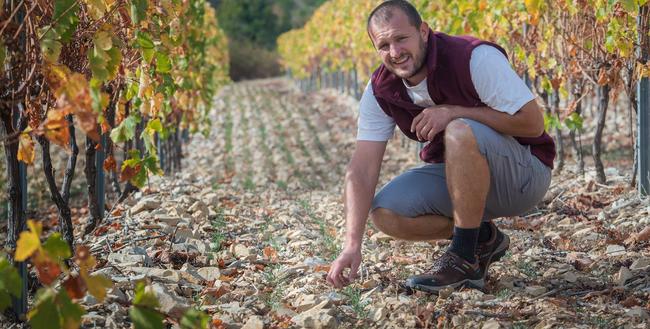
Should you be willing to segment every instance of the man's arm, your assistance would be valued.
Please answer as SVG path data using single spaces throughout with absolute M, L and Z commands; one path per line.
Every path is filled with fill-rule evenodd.
M 447 124 L 453 120 L 459 118 L 468 118 L 482 123 L 503 134 L 519 137 L 539 137 L 544 131 L 544 124 L 543 117 L 538 105 L 535 100 L 531 100 L 514 114 L 510 114 L 494 110 L 489 107 L 475 107 L 471 108 L 458 106 L 446 105 L 433 106 L 422 111 L 414 120 L 411 127 L 411 131 L 416 133 L 421 140 L 432 140 L 435 135 L 446 128 Z
M 381 165 L 387 142 L 369 141 L 357 141 L 355 150 L 346 171 L 344 193 L 344 208 L 346 220 L 346 233 L 343 251 L 332 264 L 326 280 L 335 287 L 340 288 L 350 283 L 357 277 L 357 273 L 361 260 L 361 245 L 367 219 L 380 171 Z M 346 268 L 350 268 L 349 276 L 342 273 Z

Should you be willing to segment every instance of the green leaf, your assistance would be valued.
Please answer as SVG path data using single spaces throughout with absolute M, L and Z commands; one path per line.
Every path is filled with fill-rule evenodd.
M 0 255 L 0 312 L 4 311 L 11 303 L 10 294 L 17 298 L 21 296 L 21 279 L 15 267 L 8 261 L 4 255 Z
M 66 241 L 62 237 L 60 233 L 56 232 L 51 235 L 48 238 L 42 245 L 44 249 L 52 258 L 60 260 L 69 259 L 72 255 L 69 247 Z
M 106 31 L 100 31 L 95 34 L 95 35 L 93 40 L 95 45 L 96 46 L 101 49 L 105 51 L 109 50 L 109 49 L 113 48 L 112 38 L 110 34 Z
M 109 74 L 109 79 L 114 79 L 117 75 L 120 64 L 122 60 L 122 55 L 120 50 L 118 47 L 114 47 L 107 51 L 109 58 L 106 67 Z
M 88 58 L 93 78 L 100 81 L 105 81 L 109 78 L 109 73 L 107 69 L 107 63 L 105 57 L 107 57 L 104 51 L 95 46 L 92 50 L 88 52 Z
M 81 318 L 85 313 L 84 308 L 77 304 L 73 302 L 68 295 L 65 289 L 61 289 L 58 294 L 56 299 L 59 309 L 59 314 L 62 324 L 63 328 L 78 328 L 81 322 Z
M 55 303 L 56 296 L 53 290 L 49 290 L 42 291 L 37 298 L 37 302 L 27 314 L 28 321 L 33 329 L 55 329 L 62 328 L 60 321 L 59 313 Z
M 54 29 L 60 37 L 60 41 L 63 43 L 69 42 L 76 28 L 79 19 L 77 14 L 79 7 L 76 0 L 55 0 L 54 7 L 54 12 L 52 20 Z
M 136 40 L 137 44 L 141 49 L 142 55 L 146 62 L 150 63 L 152 60 L 155 52 L 154 48 L 154 44 L 150 36 L 146 32 L 136 31 Z
M 638 11 L 637 1 L 635 0 L 619 0 L 618 2 L 622 4 L 623 8 L 629 13 L 634 14 Z
M 61 42 L 58 41 L 59 37 L 54 29 L 49 29 L 48 31 L 48 26 L 43 27 L 41 32 L 47 31 L 43 36 L 41 40 L 41 51 L 43 56 L 47 61 L 52 62 L 57 62 L 61 52 L 62 46 Z
M 162 124 L 159 118 L 156 118 L 156 119 L 149 121 L 147 125 L 146 129 L 148 129 L 155 132 L 161 133 L 163 128 Z
M 138 92 L 139 88 L 137 83 L 133 82 L 130 82 L 127 84 L 125 98 L 128 102 L 130 100 L 138 94 Z
M 160 168 L 158 165 L 159 163 L 158 157 L 154 155 L 150 155 L 144 159 L 142 163 L 146 169 L 150 171 L 153 174 L 161 176 L 165 174 L 164 173 Z
M 164 319 L 162 315 L 154 310 L 145 307 L 133 306 L 129 309 L 129 314 L 135 328 L 136 329 L 164 329 L 163 322 Z
M 131 18 L 136 25 L 140 23 L 142 20 L 146 19 L 146 14 L 147 10 L 148 2 L 147 0 L 132 0 L 131 5 L 130 11 L 131 13 Z
M 114 143 L 121 143 L 133 139 L 135 136 L 135 132 L 137 124 L 139 120 L 134 116 L 130 116 L 125 119 L 116 127 L 110 132 L 110 137 Z
M 181 329 L 207 329 L 210 321 L 210 316 L 203 312 L 194 308 L 189 308 L 185 313 L 182 318 L 180 322 Z
M 156 72 L 159 73 L 167 73 L 171 71 L 172 67 L 171 61 L 169 57 L 165 54 L 157 51 L 156 56 Z

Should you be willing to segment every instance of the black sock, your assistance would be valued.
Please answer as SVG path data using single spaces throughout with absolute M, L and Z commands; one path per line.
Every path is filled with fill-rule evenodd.
M 481 224 L 480 229 L 478 240 L 480 242 L 484 242 L 489 240 L 492 236 L 492 232 L 491 225 L 490 226 L 488 222 L 483 221 Z
M 478 238 L 480 229 L 478 228 L 469 229 L 454 227 L 454 231 L 451 245 L 449 250 L 455 253 L 471 263 L 474 263 L 476 259 L 475 252 L 478 241 Z

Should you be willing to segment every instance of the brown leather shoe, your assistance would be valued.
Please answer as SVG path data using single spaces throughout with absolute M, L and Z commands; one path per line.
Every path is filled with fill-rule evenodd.
M 508 249 L 510 242 L 509 237 L 497 228 L 495 224 L 491 221 L 488 222 L 492 232 L 491 237 L 489 240 L 482 243 L 478 243 L 476 252 L 479 262 L 481 277 L 484 279 L 488 271 L 489 266 L 503 257 Z
M 441 290 L 448 287 L 457 288 L 463 286 L 467 286 L 481 289 L 484 285 L 484 282 L 478 260 L 473 264 L 454 253 L 450 251 L 446 251 L 440 258 L 435 261 L 429 273 L 413 276 L 406 280 L 406 286 L 412 289 L 433 293 L 437 293 Z

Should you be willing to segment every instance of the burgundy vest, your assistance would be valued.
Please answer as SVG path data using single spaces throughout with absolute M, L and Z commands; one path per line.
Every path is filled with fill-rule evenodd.
M 480 45 L 485 44 L 493 46 L 499 50 L 507 56 L 505 50 L 496 44 L 467 36 L 451 36 L 430 30 L 427 48 L 426 64 L 428 69 L 427 78 L 427 84 L 429 95 L 435 104 L 457 105 L 467 107 L 481 107 L 486 105 L 481 101 L 471 79 L 470 68 L 470 58 L 473 49 Z M 418 141 L 415 133 L 410 133 L 411 122 L 424 108 L 413 103 L 409 96 L 402 80 L 391 72 L 382 64 L 373 74 L 371 80 L 373 91 L 378 103 L 385 113 L 394 119 L 397 125 L 404 134 L 411 139 Z M 552 138 L 545 131 L 541 136 L 533 138 L 521 137 L 514 137 L 521 145 L 530 145 L 531 153 L 547 166 L 553 169 L 553 162 L 555 155 L 555 145 Z M 435 136 L 433 140 L 420 151 L 420 158 L 424 161 L 430 163 L 439 163 L 444 162 L 444 131 Z

